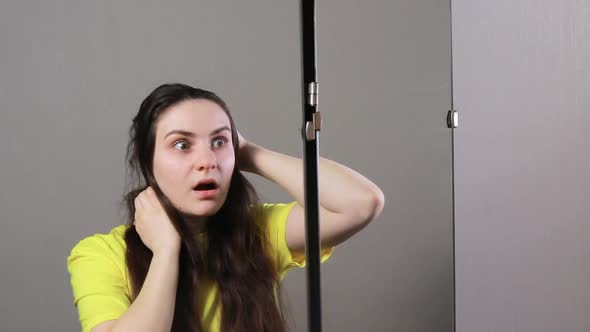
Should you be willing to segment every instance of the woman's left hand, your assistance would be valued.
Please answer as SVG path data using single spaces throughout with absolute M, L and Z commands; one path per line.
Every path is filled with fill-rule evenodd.
M 248 142 L 239 131 L 237 131 L 239 142 L 239 147 L 240 153 L 243 150 L 244 146 L 248 144 Z
M 252 164 L 253 166 L 252 157 L 252 152 L 250 148 L 253 145 L 243 137 L 238 130 L 239 148 L 239 160 L 237 160 L 237 166 L 240 170 L 245 171 L 251 172 Z

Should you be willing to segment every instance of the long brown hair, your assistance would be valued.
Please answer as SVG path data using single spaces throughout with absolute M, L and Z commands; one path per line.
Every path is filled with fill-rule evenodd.
M 134 198 L 149 185 L 154 189 L 163 207 L 180 236 L 182 243 L 179 259 L 179 276 L 173 322 L 171 331 L 177 332 L 199 332 L 203 330 L 197 308 L 197 301 L 200 281 L 208 278 L 217 283 L 221 305 L 221 331 L 286 331 L 286 326 L 280 296 L 275 298 L 275 287 L 280 295 L 278 271 L 269 256 L 268 243 L 265 233 L 256 222 L 260 212 L 259 198 L 253 186 L 239 170 L 237 162 L 232 174 L 229 192 L 223 205 L 215 215 L 210 216 L 206 225 L 207 240 L 201 244 L 185 223 L 180 213 L 162 192 L 155 180 L 152 167 L 155 143 L 156 121 L 160 115 L 172 106 L 182 101 L 192 99 L 205 99 L 216 103 L 224 110 L 230 120 L 235 160 L 239 160 L 239 144 L 237 132 L 228 108 L 224 101 L 212 92 L 180 84 L 164 84 L 155 89 L 142 103 L 129 131 L 130 140 L 127 149 L 129 189 L 122 202 L 126 205 L 128 227 L 124 238 L 127 246 L 126 261 L 132 288 L 131 300 L 135 300 L 139 293 L 145 280 L 153 253 L 143 243 L 133 225 L 135 211 Z

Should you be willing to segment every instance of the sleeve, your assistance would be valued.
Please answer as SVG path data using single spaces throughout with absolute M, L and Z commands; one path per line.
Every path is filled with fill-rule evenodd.
M 304 252 L 291 252 L 286 243 L 286 225 L 287 219 L 291 210 L 297 203 L 296 201 L 287 204 L 283 203 L 273 204 L 262 204 L 262 224 L 266 229 L 268 237 L 271 253 L 274 258 L 274 262 L 277 267 L 281 280 L 291 268 L 296 267 L 303 268 L 306 264 Z M 330 257 L 333 251 L 334 247 L 328 247 L 322 249 L 320 253 L 320 260 L 322 263 Z
M 97 325 L 102 322 L 119 318 L 130 305 L 126 280 L 120 266 L 115 263 L 117 258 L 120 254 L 113 251 L 106 241 L 95 235 L 82 240 L 72 249 L 67 261 L 67 267 L 70 274 L 74 301 L 73 302 L 77 308 L 82 332 L 88 332 Z

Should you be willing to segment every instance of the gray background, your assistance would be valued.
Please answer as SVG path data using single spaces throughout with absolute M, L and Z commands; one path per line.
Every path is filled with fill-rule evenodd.
M 228 101 L 241 132 L 252 141 L 269 148 L 302 157 L 299 129 L 301 120 L 299 18 L 299 1 L 55 1 L 3 1 L 0 5 L 0 153 L 2 157 L 0 202 L 2 281 L 0 285 L 0 330 L 5 331 L 79 331 L 66 266 L 68 252 L 81 238 L 96 233 L 105 233 L 122 221 L 123 214 L 118 205 L 124 185 L 124 155 L 128 129 L 141 101 L 160 83 L 181 82 L 213 90 Z M 446 111 L 451 107 L 449 1 L 318 1 L 318 61 L 320 89 L 320 110 L 324 118 L 320 154 L 354 168 L 381 186 L 387 199 L 383 214 L 359 234 L 337 248 L 332 258 L 323 266 L 323 309 L 325 331 L 451 331 L 453 307 L 451 130 L 445 124 Z M 304 270 L 291 272 L 285 280 L 292 315 L 291 324 L 298 331 L 306 330 Z M 265 201 L 290 201 L 286 193 L 264 179 L 252 178 Z
M 589 145 L 590 141 L 590 2 L 583 0 L 573 1 L 529 0 L 511 1 L 455 0 L 453 4 L 453 57 L 454 103 L 461 116 L 460 127 L 455 130 L 456 278 L 457 332 L 590 332 L 590 244 L 590 175 Z

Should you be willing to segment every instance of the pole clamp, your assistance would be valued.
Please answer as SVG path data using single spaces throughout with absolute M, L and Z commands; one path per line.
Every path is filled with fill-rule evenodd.
M 321 123 L 322 121 L 320 112 L 314 112 L 313 115 L 312 121 L 307 121 L 306 124 L 305 133 L 306 131 L 306 137 L 307 141 L 311 141 L 316 139 L 316 133 L 320 131 L 321 129 Z
M 310 82 L 308 85 L 308 104 L 311 106 L 316 106 L 318 103 L 318 83 L 316 82 Z

